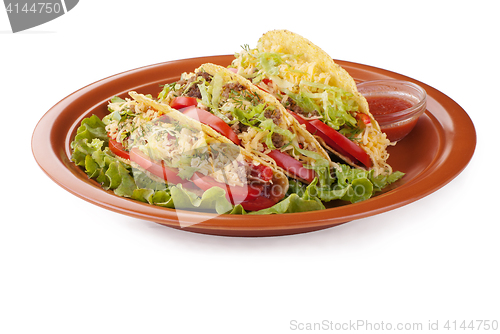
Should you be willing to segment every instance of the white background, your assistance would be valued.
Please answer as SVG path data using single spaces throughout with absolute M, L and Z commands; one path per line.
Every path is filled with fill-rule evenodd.
M 86 0 L 60 18 L 23 32 L 12 35 L 5 10 L 0 9 L 1 175 L 2 220 L 0 224 L 0 333 L 280 333 L 301 332 L 291 324 L 292 320 L 302 324 L 326 321 L 337 323 L 362 320 L 376 324 L 420 322 L 426 330 L 430 321 L 438 321 L 441 330 L 446 320 L 500 320 L 499 227 L 498 137 L 499 87 L 498 6 L 496 1 L 279 1 L 215 2 L 151 1 L 108 1 Z M 150 64 L 191 57 L 234 53 L 244 43 L 254 46 L 262 32 L 284 28 L 299 33 L 325 49 L 333 57 L 396 71 L 437 88 L 460 104 L 474 121 L 478 141 L 475 154 L 465 171 L 445 187 L 423 199 L 396 210 L 315 233 L 273 238 L 232 238 L 201 235 L 175 230 L 101 209 L 70 194 L 51 181 L 37 165 L 31 152 L 31 135 L 40 117 L 61 99 L 84 86 L 111 75 Z

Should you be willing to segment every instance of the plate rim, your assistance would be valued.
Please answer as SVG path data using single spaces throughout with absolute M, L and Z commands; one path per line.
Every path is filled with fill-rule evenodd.
M 362 218 L 369 217 L 407 205 L 429 195 L 449 183 L 464 170 L 474 155 L 477 142 L 477 136 L 473 122 L 464 109 L 455 101 L 440 91 L 424 83 L 401 74 L 373 66 L 341 60 L 335 60 L 340 66 L 349 68 L 353 67 L 359 70 L 381 73 L 394 78 L 411 81 L 423 87 L 431 99 L 438 97 L 441 105 L 445 102 L 447 107 L 442 106 L 455 125 L 459 117 L 463 126 L 467 122 L 468 131 L 465 149 L 461 149 L 460 165 L 455 165 L 439 183 L 428 189 L 420 189 L 419 185 L 442 169 L 451 155 L 456 156 L 456 142 L 452 142 L 452 146 L 443 147 L 445 143 L 440 143 L 432 164 L 423 170 L 414 178 L 392 190 L 362 202 L 313 212 L 315 219 L 311 219 L 311 212 L 279 214 L 288 218 L 286 224 L 268 226 L 264 224 L 259 224 L 254 215 L 222 215 L 164 208 L 117 196 L 111 191 L 102 189 L 96 181 L 89 179 L 85 182 L 75 176 L 74 170 L 69 168 L 67 164 L 73 164 L 68 156 L 70 135 L 77 121 L 85 116 L 82 112 L 65 135 L 64 152 L 52 144 L 51 139 L 58 118 L 66 107 L 83 95 L 90 93 L 95 89 L 110 82 L 145 71 L 187 63 L 224 62 L 234 55 L 217 55 L 174 60 L 148 65 L 115 74 L 89 84 L 66 96 L 47 111 L 37 123 L 33 131 L 31 145 L 33 155 L 40 168 L 57 184 L 74 195 L 103 208 L 137 218 L 156 222 L 171 227 L 199 233 L 233 236 L 269 236 L 293 234 L 319 230 Z M 419 188 L 416 196 L 411 196 L 389 204 L 377 205 L 388 196 L 394 197 L 396 192 L 404 193 Z M 68 185 L 68 172 L 72 174 L 84 191 L 77 191 L 74 186 Z M 193 221 L 210 218 L 201 223 L 181 227 L 179 216 L 182 220 Z M 428 109 L 424 113 L 435 124 L 441 120 Z M 456 134 L 443 130 L 444 139 L 457 138 Z M 227 224 L 229 220 L 238 220 L 238 225 Z M 81 168 L 77 167 L 82 174 L 86 175 Z M 450 114 L 448 108 L 452 108 L 454 112 Z M 444 156 L 442 150 L 448 150 Z M 345 212 L 340 215 L 334 215 L 339 212 Z M 459 141 L 464 143 L 463 136 Z

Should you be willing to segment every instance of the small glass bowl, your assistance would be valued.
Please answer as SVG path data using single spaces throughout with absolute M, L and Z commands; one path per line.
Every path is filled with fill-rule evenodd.
M 403 139 L 413 129 L 417 122 L 419 117 L 423 114 L 426 109 L 426 104 L 427 95 L 425 90 L 418 85 L 408 81 L 386 79 L 382 80 L 365 81 L 357 84 L 358 91 L 369 101 L 371 97 L 386 97 L 407 100 L 412 106 L 404 110 L 385 114 L 372 114 L 379 124 L 382 131 L 386 133 L 388 138 L 392 143 Z

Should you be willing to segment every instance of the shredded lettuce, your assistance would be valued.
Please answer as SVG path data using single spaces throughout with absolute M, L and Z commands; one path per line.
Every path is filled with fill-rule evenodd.
M 175 88 L 176 83 L 175 82 L 173 83 L 164 85 L 162 91 L 159 93 L 158 98 L 159 100 L 163 100 L 166 99 L 170 91 L 174 90 Z
M 280 72 L 278 66 L 283 63 L 282 56 L 281 54 L 275 53 L 270 53 L 266 52 L 264 53 L 260 53 L 258 57 L 259 62 L 263 69 L 268 75 L 272 76 L 279 75 Z
M 259 104 L 255 106 L 250 105 L 246 110 L 238 108 L 233 108 L 232 113 L 234 117 L 241 123 L 245 125 L 257 128 L 260 131 L 268 131 L 267 135 L 264 137 L 264 141 L 267 146 L 271 149 L 276 149 L 272 141 L 272 137 L 274 133 L 282 135 L 285 140 L 289 142 L 293 140 L 295 136 L 292 132 L 287 129 L 284 129 L 274 123 L 272 119 L 266 118 L 264 113 L 267 107 L 263 104 Z
M 339 88 L 322 84 L 302 81 L 300 84 L 298 93 L 285 89 L 285 93 L 302 109 L 307 113 L 317 113 L 322 116 L 321 120 L 328 125 L 336 130 L 338 130 L 345 125 L 353 127 L 357 124 L 356 120 L 350 113 L 350 111 L 357 111 L 358 108 L 354 101 L 351 94 Z M 309 87 L 322 90 L 322 92 L 318 93 L 310 92 Z
M 207 106 L 212 107 L 212 97 L 210 93 L 208 91 L 208 87 L 210 86 L 204 85 L 198 85 L 199 88 L 201 96 L 201 103 Z
M 356 120 L 350 113 L 359 110 L 352 94 L 340 88 L 321 83 L 307 81 L 302 79 L 299 84 L 295 84 L 284 79 L 287 72 L 307 74 L 301 71 L 294 70 L 293 66 L 289 65 L 289 60 L 302 56 L 288 54 L 268 52 L 261 52 L 257 49 L 251 49 L 247 46 L 242 53 L 236 55 L 236 59 L 240 59 L 242 68 L 247 68 L 252 66 L 257 69 L 250 74 L 240 73 L 257 84 L 265 78 L 271 79 L 274 84 L 278 86 L 280 91 L 284 93 L 288 96 L 307 114 L 320 115 L 323 122 L 336 130 L 345 129 L 348 133 L 352 132 L 352 128 L 357 128 L 356 124 Z M 275 95 L 280 95 L 280 92 L 274 92 Z M 286 65 L 285 69 L 282 64 Z
M 204 81 L 198 85 L 199 90 L 202 97 L 201 99 L 201 103 L 206 106 L 209 107 L 212 113 L 221 119 L 226 123 L 231 123 L 230 119 L 227 116 L 220 112 L 219 107 L 220 94 L 222 89 L 222 78 L 219 76 L 214 76 L 210 84 L 208 84 Z
M 222 88 L 224 82 L 222 76 L 218 73 L 213 76 L 213 77 L 210 83 L 210 85 L 212 93 L 212 107 L 213 107 L 217 108 L 221 95 Z
M 259 124 L 259 128 L 264 131 L 267 130 L 268 132 L 265 138 L 265 142 L 268 148 L 273 149 L 275 149 L 272 139 L 273 134 L 276 133 L 282 135 L 286 141 L 290 142 L 294 139 L 295 135 L 290 131 L 286 129 L 284 129 L 278 126 L 274 123 L 272 119 L 266 119 Z

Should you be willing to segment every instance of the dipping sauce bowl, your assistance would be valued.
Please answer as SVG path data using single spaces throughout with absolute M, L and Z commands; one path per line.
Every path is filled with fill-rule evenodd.
M 384 131 L 391 142 L 396 142 L 402 139 L 413 129 L 417 122 L 419 117 L 423 114 L 426 109 L 426 103 L 427 95 L 425 90 L 417 84 L 408 81 L 394 80 L 375 80 L 371 81 L 367 81 L 357 84 L 358 91 L 365 97 L 369 105 L 369 110 L 380 126 L 383 133 Z

